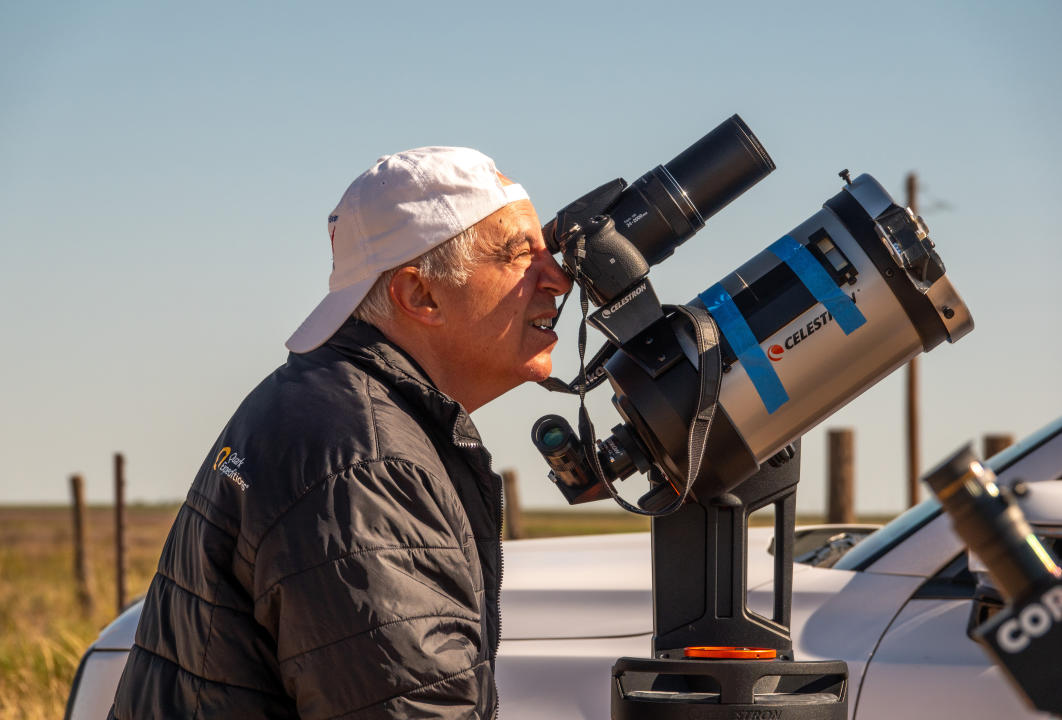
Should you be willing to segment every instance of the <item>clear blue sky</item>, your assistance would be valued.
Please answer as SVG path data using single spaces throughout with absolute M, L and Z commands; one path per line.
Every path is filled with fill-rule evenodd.
M 954 282 L 972 310 L 978 327 L 961 342 L 936 348 L 922 363 L 923 466 L 986 432 L 1027 433 L 1062 414 L 1060 306 L 1062 113 L 1062 3 L 1040 2 L 571 3 L 230 3 L 0 2 L 0 329 L 0 503 L 65 502 L 70 472 L 85 474 L 90 501 L 110 501 L 112 452 L 125 452 L 131 500 L 181 499 L 209 447 L 242 396 L 286 357 L 282 342 L 324 293 L 331 261 L 325 219 L 347 184 L 380 154 L 427 144 L 469 145 L 485 151 L 528 189 L 544 219 L 572 198 L 616 175 L 632 179 L 671 157 L 734 112 L 742 115 L 770 152 L 779 169 L 724 211 L 651 276 L 664 301 L 685 302 L 813 213 L 841 187 L 836 171 L 870 172 L 901 200 L 905 173 L 917 171 L 923 186 L 921 208 Z M 824 424 L 856 428 L 859 511 L 894 511 L 904 504 L 903 378 L 898 372 Z M 555 410 L 575 419 L 572 402 L 526 386 L 475 413 L 497 468 L 516 467 L 528 506 L 561 503 L 527 439 L 537 416 Z M 813 511 L 823 506 L 823 428 L 807 435 L 799 508 Z M 554 368 L 565 377 L 575 372 L 574 312 L 563 323 Z M 598 428 L 609 428 L 617 418 L 603 389 L 592 405 Z

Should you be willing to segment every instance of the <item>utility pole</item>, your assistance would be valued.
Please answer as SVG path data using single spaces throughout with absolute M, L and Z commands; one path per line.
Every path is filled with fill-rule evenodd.
M 919 359 L 917 355 L 908 362 L 906 377 L 907 452 L 908 481 L 907 486 L 907 506 L 912 507 L 918 502 L 918 485 L 920 469 L 920 457 L 918 387 L 918 365 Z M 918 217 L 917 200 L 917 175 L 912 171 L 906 178 L 907 207 Z

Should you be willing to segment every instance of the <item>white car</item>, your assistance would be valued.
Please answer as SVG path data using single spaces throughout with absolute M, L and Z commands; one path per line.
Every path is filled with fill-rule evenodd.
M 792 635 L 796 660 L 845 660 L 849 667 L 849 718 L 1018 718 L 1049 717 L 1030 710 L 967 632 L 977 580 L 968 568 L 967 553 L 936 500 L 929 498 L 843 552 L 800 552 L 810 563 L 827 556 L 832 567 L 796 564 L 793 579 Z M 502 641 L 496 670 L 503 715 L 508 720 L 585 718 L 595 720 L 610 717 L 610 670 L 617 657 L 649 657 L 652 631 L 652 602 L 649 534 L 638 534 L 507 541 L 502 610 Z M 1004 485 L 1022 479 L 1028 488 L 1019 501 L 1028 519 L 1053 550 L 1062 535 L 1062 483 L 1051 482 L 1062 478 L 1062 418 L 987 462 Z M 66 707 L 68 720 L 105 717 L 132 642 L 142 606 L 137 602 L 105 629 L 83 657 Z M 772 604 L 771 527 L 750 529 L 748 568 L 748 605 L 769 616 Z M 804 534 L 821 539 L 819 547 L 851 540 L 869 528 L 840 528 L 847 536 L 819 527 Z

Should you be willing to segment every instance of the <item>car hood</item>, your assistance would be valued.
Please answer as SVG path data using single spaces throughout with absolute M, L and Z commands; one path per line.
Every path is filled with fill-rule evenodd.
M 649 532 L 510 541 L 505 543 L 505 565 L 502 595 L 502 638 L 506 640 L 618 637 L 651 633 L 653 628 L 651 574 L 651 542 Z M 749 529 L 748 586 L 754 587 L 773 580 L 773 558 L 766 552 L 774 530 L 768 526 Z
M 140 599 L 130 605 L 114 620 L 103 629 L 93 646 L 96 650 L 128 650 L 132 647 L 136 630 L 142 610 L 144 600 Z
M 508 541 L 504 543 L 504 581 L 501 595 L 503 640 L 529 640 L 618 637 L 651 634 L 653 628 L 651 570 L 651 540 L 649 532 Z M 773 581 L 773 558 L 766 552 L 774 531 L 768 527 L 749 528 L 748 581 L 751 608 L 769 607 L 769 589 Z M 102 631 L 94 646 L 98 649 L 128 650 L 132 645 L 143 603 L 134 603 Z M 843 572 L 795 565 L 795 596 L 803 585 L 819 586 L 818 578 L 831 578 Z M 812 614 L 815 605 L 833 593 L 808 593 L 802 610 Z

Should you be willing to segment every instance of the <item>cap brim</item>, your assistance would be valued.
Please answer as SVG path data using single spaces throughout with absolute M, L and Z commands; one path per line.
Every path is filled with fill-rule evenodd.
M 289 350 L 296 353 L 304 353 L 312 351 L 322 345 L 342 326 L 368 293 L 379 276 L 375 275 L 327 294 L 285 343 Z

